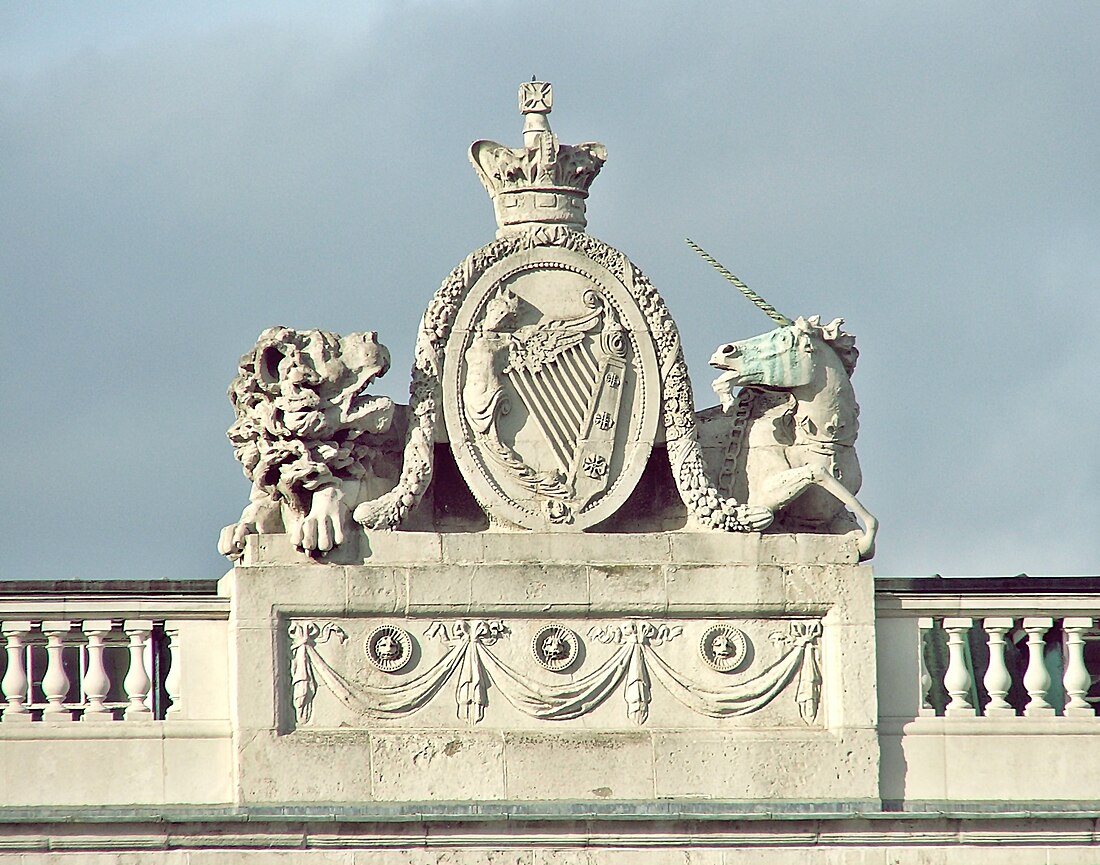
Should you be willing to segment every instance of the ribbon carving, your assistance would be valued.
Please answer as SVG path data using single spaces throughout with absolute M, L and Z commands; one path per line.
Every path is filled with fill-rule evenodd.
M 471 725 L 483 721 L 491 687 L 517 710 L 538 720 L 561 721 L 579 718 L 601 705 L 621 686 L 628 719 L 638 726 L 648 721 L 653 677 L 677 700 L 694 712 L 713 718 L 728 718 L 752 713 L 765 707 L 796 678 L 795 699 L 804 722 L 813 723 L 817 716 L 821 682 L 817 645 L 821 632 L 820 622 L 791 622 L 789 632 L 773 634 L 770 639 L 783 649 L 779 658 L 751 678 L 721 687 L 704 686 L 672 667 L 655 649 L 682 635 L 683 626 L 637 621 L 591 627 L 588 636 L 601 643 L 619 647 L 594 670 L 572 681 L 553 683 L 538 682 L 502 660 L 490 647 L 509 633 L 501 620 L 459 620 L 451 623 L 433 622 L 424 634 L 448 645 L 443 655 L 421 674 L 394 686 L 374 686 L 349 680 L 330 665 L 316 649 L 322 631 L 313 623 L 291 623 L 292 693 L 298 722 L 309 723 L 309 708 L 320 681 L 349 709 L 368 718 L 401 717 L 414 713 L 431 701 L 453 677 L 457 717 Z M 311 627 L 315 629 L 313 638 L 301 636 Z M 329 622 L 330 633 L 344 633 Z
M 312 704 L 316 691 L 316 681 L 314 669 L 314 659 L 321 660 L 316 650 L 316 644 L 325 642 L 335 634 L 342 643 L 346 638 L 346 633 L 333 622 L 320 623 L 309 621 L 291 622 L 289 627 L 291 670 L 291 687 L 292 701 L 296 718 L 300 723 L 307 723 L 312 715 Z M 320 663 L 327 665 L 322 659 Z

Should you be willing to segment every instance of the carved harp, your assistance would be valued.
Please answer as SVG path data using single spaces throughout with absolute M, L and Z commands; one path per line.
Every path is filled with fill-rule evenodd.
M 594 312 L 576 319 L 551 321 L 517 331 L 506 374 L 543 435 L 563 476 L 574 491 L 574 499 L 581 506 L 606 487 L 614 448 L 615 428 L 621 403 L 626 361 L 622 328 L 615 313 L 596 292 L 584 298 Z

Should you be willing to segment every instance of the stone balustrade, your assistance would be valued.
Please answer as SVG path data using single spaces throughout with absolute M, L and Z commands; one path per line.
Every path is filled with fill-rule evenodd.
M 883 800 L 912 804 L 945 800 L 1057 802 L 1093 799 L 1100 773 L 1075 756 L 1093 748 L 1100 733 L 1100 595 L 1092 579 L 1068 577 L 1037 578 L 1022 576 L 1007 578 L 954 578 L 880 579 L 876 581 L 876 628 L 879 692 L 878 696 Z
M 1096 718 L 1100 694 L 1100 593 L 1090 592 L 1085 580 L 1070 578 L 924 578 L 915 580 L 879 579 L 877 605 L 880 657 L 887 660 L 901 652 L 900 665 L 910 667 L 901 678 L 913 689 L 909 698 L 891 692 L 890 684 L 900 680 L 891 675 L 882 707 L 887 716 L 902 717 L 912 710 L 915 717 L 984 718 Z M 954 588 L 952 594 L 936 590 Z M 901 639 L 908 647 L 895 644 Z
M 920 636 L 919 662 L 922 666 L 920 716 L 1096 718 L 1100 691 L 1090 695 L 1094 682 L 1100 681 L 1100 636 L 1093 616 L 1037 615 L 1025 616 L 964 616 L 920 617 L 917 622 Z
M 75 581 L 62 583 L 0 582 L 0 773 L 0 806 L 45 806 L 97 804 L 223 803 L 231 799 L 231 741 L 228 633 L 229 600 L 218 596 L 214 581 Z
M 347 599 L 367 597 L 352 580 L 360 571 L 347 567 L 313 581 L 263 565 L 254 585 L 179 584 L 138 582 L 0 585 L 0 776 L 19 780 L 0 787 L 0 806 L 230 804 L 242 795 L 235 788 L 234 730 L 270 729 L 273 742 L 296 747 L 323 747 L 320 739 L 287 735 L 271 689 L 277 671 L 288 668 L 271 635 L 285 627 L 260 587 L 299 592 L 286 609 L 307 609 L 307 602 L 335 611 L 367 614 Z M 981 802 L 1067 803 L 1093 800 L 1100 785 L 1100 767 L 1079 757 L 1093 749 L 1100 733 L 1100 595 L 1085 578 L 876 580 L 874 641 L 875 677 L 857 676 L 850 681 L 870 683 L 865 692 L 849 684 L 844 699 L 859 695 L 872 718 L 877 679 L 879 786 L 884 807 L 911 810 Z M 823 688 L 824 723 L 835 723 L 837 694 L 827 679 Z M 384 557 L 388 535 L 372 546 L 372 556 Z M 385 603 L 390 583 L 369 582 Z M 241 702 L 240 694 L 261 686 L 265 694 Z M 402 733 L 388 728 L 372 738 L 388 741 Z M 261 765 L 266 779 L 277 762 L 273 756 Z M 835 660 L 825 639 L 823 663 Z M 403 595 L 416 598 L 417 585 L 409 583 Z M 123 762 L 131 769 L 119 775 L 112 769 Z M 351 785 L 348 796 L 362 796 L 361 787 Z M 749 735 L 734 724 L 730 736 Z M 411 602 L 400 614 L 416 616 Z
M 33 722 L 81 722 L 165 720 L 180 713 L 179 622 L 147 619 L 106 619 L 14 620 L 0 621 L 5 651 L 0 682 L 0 723 Z
M 75 581 L 68 584 L 0 583 L 0 725 L 41 722 L 52 723 L 143 722 L 179 719 L 186 716 L 181 688 L 187 659 L 183 648 L 189 631 L 195 631 L 197 623 L 224 620 L 227 613 L 225 602 L 213 596 L 213 584 L 134 581 L 104 583 Z M 224 677 L 213 676 L 211 685 L 224 681 Z M 206 642 L 197 631 L 197 642 Z M 194 644 L 192 654 L 202 647 Z

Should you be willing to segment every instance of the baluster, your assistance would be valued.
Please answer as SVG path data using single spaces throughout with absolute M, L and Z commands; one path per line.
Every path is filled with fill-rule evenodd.
M 918 716 L 936 716 L 936 711 L 930 700 L 930 696 L 932 684 L 932 678 L 929 672 L 925 655 L 925 648 L 927 640 L 927 635 L 934 627 L 934 619 L 930 617 L 922 617 L 917 620 L 919 637 L 918 644 L 920 703 L 918 711 Z
M 178 624 L 172 623 L 165 623 L 165 633 L 168 645 L 168 661 L 169 669 L 164 681 L 164 687 L 171 704 L 164 715 L 167 720 L 182 717 L 181 686 L 182 679 L 180 665 L 181 661 L 180 640 L 180 629 Z
M 1084 661 L 1084 634 L 1093 627 L 1093 619 L 1082 617 L 1068 617 L 1063 620 L 1063 628 L 1066 637 L 1067 657 L 1063 683 L 1068 698 L 1064 710 L 1064 716 L 1091 717 L 1095 715 L 1094 710 L 1084 698 L 1091 685 L 1091 678 Z
M 989 654 L 989 665 L 982 681 L 991 698 L 983 711 L 986 716 L 1015 716 L 1015 709 L 1004 699 L 1011 687 L 1011 676 L 1005 663 L 1005 634 L 1013 628 L 1014 621 L 1011 617 L 984 618 L 983 625 L 987 635 Z
M 42 625 L 42 632 L 47 636 L 47 667 L 42 682 L 43 691 L 48 703 L 43 711 L 42 720 L 47 721 L 73 721 L 72 712 L 63 705 L 69 691 L 70 681 L 63 665 L 63 653 L 65 638 L 72 628 L 72 621 L 44 621 Z
M 25 665 L 25 648 L 32 625 L 31 621 L 6 621 L 0 624 L 0 631 L 6 636 L 7 668 L 0 686 L 7 701 L 2 718 L 2 722 L 29 722 L 32 718 L 28 706 L 28 686 L 29 682 Z
M 974 620 L 970 618 L 944 618 L 943 626 L 948 635 L 948 644 L 949 660 L 944 679 L 944 686 L 950 696 L 950 700 L 945 709 L 945 716 L 974 716 L 977 711 L 970 701 L 970 692 L 973 681 L 972 675 L 969 669 L 966 656 L 967 636 Z
M 110 688 L 110 681 L 104 665 L 104 640 L 112 628 L 112 622 L 108 620 L 87 620 L 82 625 L 82 630 L 87 636 L 87 660 L 86 669 L 82 685 L 87 700 L 82 720 L 91 722 L 112 721 L 114 717 L 111 711 L 105 707 L 104 703 Z
M 1023 627 L 1028 637 L 1028 664 L 1023 683 L 1030 699 L 1024 710 L 1025 716 L 1032 717 L 1054 716 L 1056 710 L 1046 699 L 1052 680 L 1044 662 L 1044 636 L 1053 625 L 1053 619 L 1049 617 L 1029 617 L 1023 619 Z
M 146 666 L 145 657 L 145 646 L 152 629 L 152 622 L 148 620 L 127 620 L 124 624 L 124 630 L 129 638 L 129 669 L 124 680 L 124 686 L 129 702 L 123 717 L 128 721 L 152 720 L 152 713 L 147 703 L 151 682 Z

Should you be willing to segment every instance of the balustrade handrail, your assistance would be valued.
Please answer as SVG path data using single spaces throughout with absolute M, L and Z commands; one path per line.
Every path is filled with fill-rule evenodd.
M 34 617 L 45 618 L 190 618 L 228 618 L 230 599 L 217 595 L 217 582 L 208 580 L 156 580 L 62 581 L 0 580 L 0 620 Z
M 1086 616 L 1100 613 L 1100 577 L 1066 576 L 1048 576 L 1034 577 L 1021 574 L 1009 577 L 879 577 L 875 579 L 876 613 L 879 617 L 910 616 L 917 614 L 936 616 L 967 615 L 977 617 L 1004 615 L 1056 614 L 1062 616 Z
M 876 592 L 929 595 L 962 593 L 967 594 L 1002 593 L 1021 594 L 1041 593 L 1045 594 L 1096 593 L 1100 584 L 1100 575 L 1032 575 L 1021 573 L 1014 575 L 982 575 L 946 576 L 937 574 L 925 576 L 876 576 L 874 581 Z

